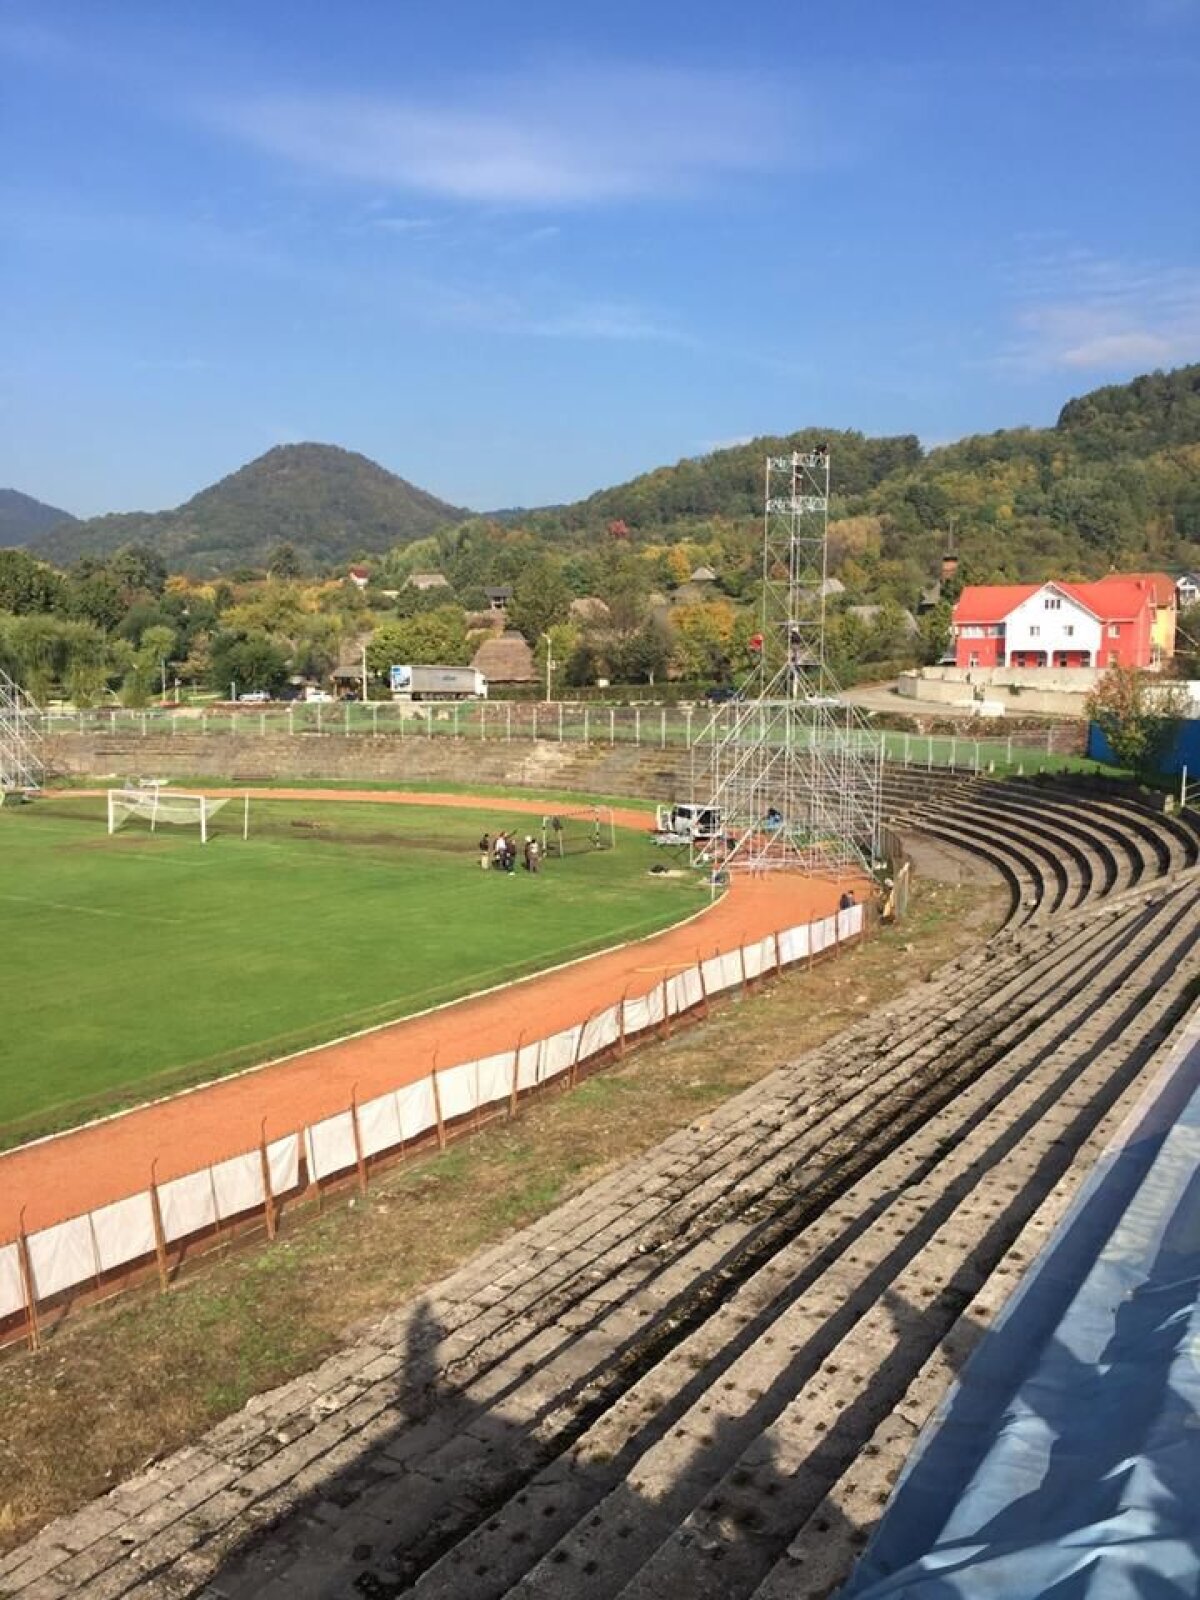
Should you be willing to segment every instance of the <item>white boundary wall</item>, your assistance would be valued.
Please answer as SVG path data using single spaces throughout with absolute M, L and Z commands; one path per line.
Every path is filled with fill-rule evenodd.
M 684 969 L 641 996 L 624 999 L 558 1033 L 482 1059 L 449 1067 L 252 1150 L 0 1246 L 0 1322 L 8 1321 L 67 1291 L 98 1284 L 105 1274 L 153 1261 L 160 1246 L 172 1246 L 238 1219 L 249 1220 L 273 1202 L 296 1195 L 303 1183 L 301 1156 L 309 1185 L 349 1174 L 371 1157 L 397 1150 L 473 1113 L 515 1103 L 516 1098 L 573 1071 L 583 1062 L 770 971 L 817 957 L 863 935 L 865 910 L 860 903 L 822 919 L 782 931 Z

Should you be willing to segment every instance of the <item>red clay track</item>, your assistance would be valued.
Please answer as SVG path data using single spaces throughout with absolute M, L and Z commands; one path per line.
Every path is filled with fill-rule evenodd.
M 142 1190 L 150 1183 L 152 1162 L 160 1182 L 257 1147 L 263 1132 L 274 1139 L 381 1093 L 426 1075 L 435 1059 L 442 1068 L 513 1048 L 522 1032 L 530 1039 L 552 1034 L 622 998 L 648 993 L 669 973 L 715 952 L 830 913 L 836 906 L 842 884 L 779 873 L 758 879 L 736 878 L 730 891 L 697 919 L 620 949 L 471 998 L 205 1086 L 58 1137 L 0 1155 L 0 1241 L 15 1237 L 22 1222 L 30 1232 Z M 248 792 L 260 798 L 438 805 L 542 814 L 547 801 L 455 795 L 273 789 Z M 641 829 L 649 824 L 646 812 L 614 810 L 615 823 Z M 247 793 L 241 789 L 206 789 L 207 794 Z

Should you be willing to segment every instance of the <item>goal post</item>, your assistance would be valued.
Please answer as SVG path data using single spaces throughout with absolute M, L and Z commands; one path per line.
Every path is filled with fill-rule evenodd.
M 560 856 L 582 850 L 615 848 L 616 832 L 611 806 L 597 804 L 583 806 L 563 807 L 542 817 L 541 828 L 543 854 L 553 851 Z
M 107 831 L 111 836 L 129 820 L 148 822 L 150 832 L 154 833 L 161 826 L 197 827 L 203 844 L 208 842 L 210 820 L 228 803 L 228 799 L 164 789 L 157 784 L 145 787 L 112 788 L 107 791 Z M 248 836 L 248 797 L 246 795 L 243 814 L 243 838 Z

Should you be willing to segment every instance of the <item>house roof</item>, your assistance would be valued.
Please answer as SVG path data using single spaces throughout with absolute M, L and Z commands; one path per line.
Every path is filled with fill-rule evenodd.
M 1027 584 L 1023 585 L 969 585 L 964 587 L 953 609 L 954 624 L 997 623 L 1002 621 L 1022 602 L 1038 591 L 1039 585 Z
M 339 647 L 333 676 L 344 675 L 361 676 L 363 652 L 370 643 L 373 636 L 372 631 L 367 631 L 342 641 Z
M 847 608 L 847 613 L 869 623 L 875 621 L 879 614 L 883 609 L 882 605 L 869 604 L 851 606 Z M 918 625 L 912 613 L 905 608 L 901 608 L 899 613 L 905 632 L 914 633 L 918 631 Z
M 1176 593 L 1175 581 L 1167 573 L 1153 572 L 1126 574 L 1112 573 L 1099 580 L 1099 584 L 1105 585 L 1135 581 L 1149 585 L 1156 605 L 1168 607 L 1175 603 Z
M 490 683 L 524 683 L 534 681 L 536 676 L 533 653 L 524 637 L 514 630 L 509 630 L 501 635 L 483 642 L 472 659 L 471 666 L 485 674 Z
M 609 622 L 611 615 L 610 608 L 604 600 L 596 596 L 585 596 L 573 599 L 570 603 L 569 613 L 572 618 L 584 623 L 603 624 Z
M 706 565 L 700 565 L 691 573 L 688 581 L 694 583 L 702 583 L 715 582 L 717 576 L 714 570 Z
M 421 590 L 451 586 L 447 578 L 441 572 L 412 572 L 407 581 L 409 586 Z
M 1154 590 L 1146 576 L 1113 574 L 1106 579 L 1090 583 L 1050 582 L 1038 585 L 966 586 L 954 608 L 953 617 L 955 625 L 999 623 L 1005 620 L 1018 605 L 1043 590 L 1053 590 L 1069 598 L 1100 620 L 1130 620 L 1137 616 L 1153 598 Z
M 483 592 L 489 600 L 508 600 L 512 598 L 513 591 L 511 586 L 504 585 L 500 586 L 484 586 Z
M 826 597 L 839 595 L 845 593 L 845 584 L 836 577 L 826 577 L 818 587 L 818 593 Z
M 1153 588 L 1143 577 L 1111 575 L 1106 579 L 1091 583 L 1061 583 L 1053 585 L 1101 620 L 1130 620 L 1137 616 L 1154 598 Z

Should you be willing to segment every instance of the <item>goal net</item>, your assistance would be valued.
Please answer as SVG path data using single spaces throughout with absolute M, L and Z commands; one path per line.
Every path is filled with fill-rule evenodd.
M 207 842 L 211 818 L 228 803 L 228 799 L 161 789 L 158 785 L 141 788 L 130 787 L 108 790 L 108 834 L 113 834 L 127 822 L 134 820 L 148 823 L 151 833 L 159 826 L 189 826 L 198 828 L 202 842 Z
M 616 839 L 612 808 L 605 805 L 591 805 L 582 807 L 564 807 L 553 813 L 547 813 L 541 820 L 542 847 L 544 853 L 549 852 L 561 856 L 567 854 L 615 847 Z

